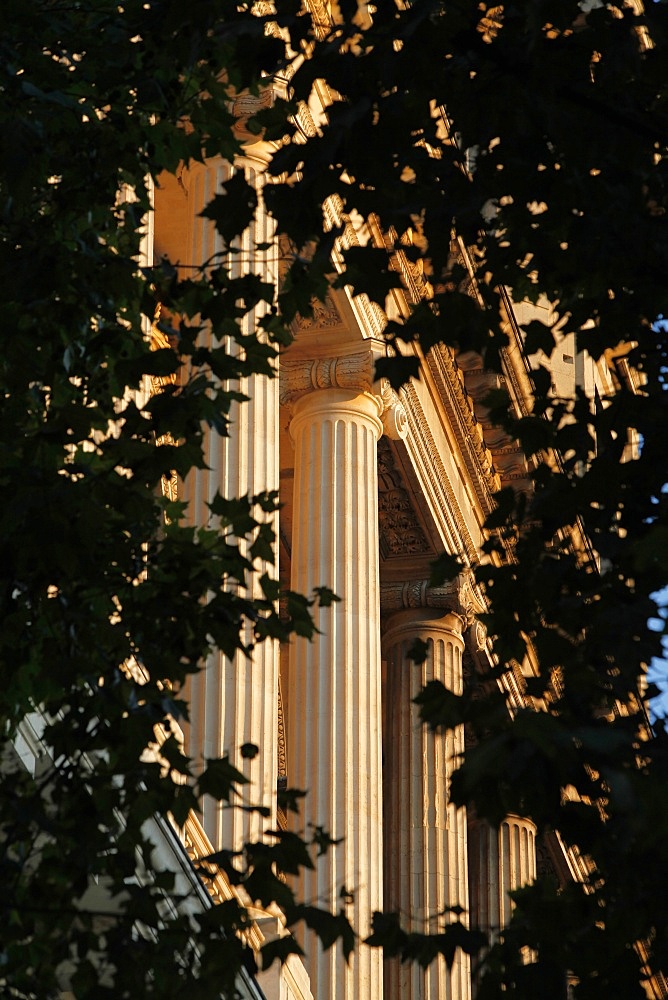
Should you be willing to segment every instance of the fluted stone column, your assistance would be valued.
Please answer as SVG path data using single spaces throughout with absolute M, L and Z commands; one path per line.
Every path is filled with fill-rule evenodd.
M 382 861 L 381 728 L 378 502 L 376 445 L 382 431 L 380 399 L 370 393 L 373 360 L 368 353 L 351 357 L 285 365 L 285 399 L 294 405 L 290 431 L 294 445 L 294 494 L 291 587 L 305 595 L 321 584 L 332 588 L 341 601 L 316 613 L 317 634 L 311 642 L 296 637 L 291 647 L 287 701 L 288 729 L 288 771 L 290 784 L 308 790 L 299 821 L 308 832 L 309 824 L 321 825 L 342 842 L 317 861 L 315 871 L 307 872 L 298 890 L 307 901 L 337 911 L 342 905 L 339 892 L 343 886 L 354 893 L 354 902 L 344 908 L 359 935 L 368 934 L 370 912 L 382 908 Z M 380 1000 L 382 996 L 382 965 L 380 951 L 359 947 L 346 966 L 339 948 L 323 952 L 311 934 L 304 942 L 313 995 L 324 1000 Z
M 534 882 L 536 875 L 535 824 L 530 820 L 514 816 L 508 816 L 497 831 L 484 821 L 476 819 L 470 824 L 469 853 L 469 866 L 472 889 L 472 922 L 492 935 L 509 922 L 512 911 L 512 904 L 508 893 Z
M 449 785 L 454 766 L 464 747 L 463 726 L 445 733 L 432 734 L 420 723 L 418 707 L 411 702 L 428 681 L 437 680 L 459 695 L 462 690 L 463 617 L 444 608 L 419 607 L 392 614 L 383 635 L 386 678 L 384 694 L 385 909 L 400 912 L 404 927 L 419 932 L 437 932 L 452 918 L 441 916 L 448 907 L 459 906 L 468 910 L 467 834 L 465 810 L 455 808 L 449 798 Z M 399 965 L 398 961 L 387 962 L 385 977 L 385 1000 L 470 1000 L 470 965 L 468 957 L 458 951 L 451 971 L 440 958 L 423 971 L 416 965 Z M 416 638 L 426 642 L 427 660 L 418 666 L 409 659 L 409 651 Z M 430 590 L 424 585 L 424 598 Z
M 246 840 L 259 838 L 263 828 L 275 828 L 278 722 L 278 642 L 268 640 L 254 648 L 251 659 L 239 654 L 231 661 L 216 650 L 210 655 L 203 671 L 192 680 L 190 688 L 191 722 L 189 728 L 189 752 L 194 758 L 215 757 L 228 752 L 232 763 L 249 778 L 250 784 L 243 787 L 240 802 L 265 805 L 272 811 L 269 819 L 225 807 L 207 798 L 203 804 L 203 827 L 216 848 L 239 849 Z M 205 455 L 208 468 L 194 473 L 186 485 L 186 495 L 190 503 L 189 514 L 194 524 L 213 524 L 207 504 L 218 490 L 226 498 L 279 489 L 278 429 L 279 425 L 279 403 L 278 380 L 255 374 L 230 386 L 249 397 L 247 402 L 233 404 L 230 414 L 231 434 L 226 438 L 208 430 Z M 220 157 L 192 167 L 185 178 L 190 206 L 189 263 L 200 265 L 226 250 L 212 222 L 198 215 L 230 175 L 231 169 Z M 237 253 L 229 254 L 226 262 L 233 277 L 252 272 L 268 280 L 276 280 L 276 251 L 258 252 L 255 244 L 271 241 L 272 229 L 260 203 L 256 219 L 237 241 Z M 277 578 L 278 566 L 256 562 L 257 573 L 245 592 L 254 597 L 260 596 L 257 580 L 264 571 Z M 243 334 L 255 331 L 260 310 L 254 309 L 243 318 Z M 241 757 L 240 747 L 247 742 L 259 746 L 259 754 L 251 761 Z M 252 642 L 252 624 L 247 625 L 244 642 Z M 277 533 L 277 516 L 270 517 Z M 218 266 L 224 258 L 217 256 L 213 263 Z M 246 168 L 248 179 L 253 179 L 252 169 Z M 266 520 L 268 516 L 257 512 L 258 519 Z M 231 342 L 228 349 L 237 350 Z

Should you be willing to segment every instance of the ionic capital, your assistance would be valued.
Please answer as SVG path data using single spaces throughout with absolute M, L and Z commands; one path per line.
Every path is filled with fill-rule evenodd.
M 381 612 L 386 613 L 415 608 L 432 608 L 447 609 L 458 613 L 460 609 L 459 594 L 459 588 L 456 580 L 438 587 L 430 586 L 428 580 L 413 580 L 381 584 Z
M 465 570 L 453 579 L 439 586 L 431 586 L 427 580 L 413 580 L 381 584 L 381 609 L 384 614 L 414 608 L 431 608 L 446 609 L 459 616 L 463 623 L 462 631 L 473 624 L 477 616 L 485 611 L 485 606 L 476 586 L 471 570 Z
M 282 404 L 291 404 L 305 394 L 319 390 L 337 388 L 355 390 L 360 393 L 370 392 L 374 377 L 374 360 L 371 350 L 333 358 L 307 359 L 285 359 L 281 361 L 280 372 L 280 400 Z
M 459 652 L 460 657 L 464 647 L 463 633 L 467 627 L 466 618 L 448 608 L 419 607 L 400 610 L 393 612 L 386 622 L 381 637 L 381 642 L 384 653 L 387 657 L 393 648 L 404 642 L 412 642 L 417 639 L 425 641 L 439 637 L 447 637 Z
M 282 359 L 280 370 L 280 400 L 282 405 L 293 404 L 301 397 L 314 391 L 335 388 L 353 390 L 359 393 L 373 394 L 376 398 L 385 436 L 393 440 L 404 440 L 408 432 L 408 420 L 404 404 L 386 379 L 374 383 L 375 375 L 375 357 L 371 350 L 332 358 L 306 359 Z
M 459 597 L 461 612 L 465 617 L 467 621 L 467 625 L 470 626 L 475 622 L 481 629 L 485 627 L 480 624 L 476 620 L 477 616 L 485 613 L 487 609 L 485 602 L 479 589 L 476 583 L 472 569 L 466 569 L 456 577 L 459 587 Z

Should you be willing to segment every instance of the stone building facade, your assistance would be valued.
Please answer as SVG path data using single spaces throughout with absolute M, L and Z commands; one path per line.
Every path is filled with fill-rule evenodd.
M 478 616 L 485 606 L 467 571 L 446 587 L 429 586 L 430 562 L 443 551 L 459 555 L 470 567 L 477 561 L 493 494 L 503 484 L 527 491 L 531 485 L 522 451 L 488 420 L 484 400 L 490 389 L 505 383 L 518 414 L 528 413 L 530 360 L 523 353 L 518 321 L 529 318 L 506 299 L 507 346 L 503 376 L 485 370 L 479 354 L 456 355 L 444 345 L 419 358 L 421 376 L 397 392 L 375 377 L 375 363 L 387 350 L 382 334 L 385 317 L 370 301 L 336 290 L 307 317 L 294 323 L 295 342 L 281 355 L 277 379 L 254 375 L 238 387 L 250 400 L 235 408 L 233 436 L 207 440 L 207 467 L 184 486 L 195 523 L 210 517 L 206 503 L 218 489 L 231 496 L 279 490 L 282 507 L 274 523 L 278 540 L 275 568 L 284 586 L 306 595 L 321 584 L 331 588 L 341 600 L 315 614 L 318 632 L 313 641 L 297 638 L 286 648 L 266 641 L 249 660 L 230 662 L 216 653 L 192 687 L 188 753 L 195 757 L 230 752 L 233 763 L 251 779 L 249 799 L 270 805 L 269 829 L 284 818 L 276 813 L 277 784 L 307 789 L 298 827 L 322 826 L 339 842 L 304 878 L 299 890 L 305 900 L 338 910 L 342 888 L 348 892 L 345 909 L 359 935 L 366 936 L 373 910 L 398 910 L 413 930 L 436 930 L 449 907 L 463 907 L 472 923 L 492 929 L 502 926 L 509 913 L 508 892 L 534 878 L 538 864 L 554 868 L 560 878 L 577 878 L 580 860 L 556 839 L 537 845 L 534 825 L 520 817 L 508 817 L 498 832 L 487 828 L 449 802 L 449 778 L 466 739 L 462 729 L 435 736 L 420 726 L 413 698 L 427 681 L 435 678 L 459 693 L 467 675 L 492 654 Z M 425 970 L 382 961 L 381 952 L 361 946 L 347 965 L 336 949 L 325 952 L 309 938 L 304 943 L 311 996 L 329 1000 L 470 1000 L 472 989 L 469 959 L 460 953 L 450 971 L 441 959 Z M 214 227 L 199 214 L 230 172 L 226 162 L 214 160 L 190 168 L 156 190 L 153 255 L 196 264 L 224 251 Z M 269 223 L 261 211 L 231 261 L 277 283 L 280 279 L 280 244 L 257 253 L 255 245 L 273 241 Z M 213 845 L 231 847 L 261 833 L 260 819 L 205 803 L 203 830 Z M 555 378 L 561 392 L 585 379 L 604 388 L 607 376 L 565 342 Z M 421 292 L 422 273 L 402 260 L 404 287 L 387 307 L 401 315 Z M 527 660 L 507 680 L 510 705 L 523 704 L 523 677 L 533 669 Z M 261 142 L 236 166 L 262 182 Z M 427 659 L 417 668 L 407 654 L 416 639 L 426 643 Z M 296 996 L 279 975 L 267 996 Z M 254 761 L 243 760 L 238 749 L 250 741 L 261 749 Z M 452 253 L 467 267 L 466 249 L 454 243 Z M 358 237 L 350 225 L 344 238 L 352 242 Z M 245 319 L 252 331 L 257 316 Z

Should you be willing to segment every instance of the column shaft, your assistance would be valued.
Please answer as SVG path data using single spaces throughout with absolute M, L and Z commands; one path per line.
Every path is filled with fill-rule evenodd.
M 371 911 L 382 908 L 381 699 L 380 683 L 379 594 L 376 445 L 382 429 L 376 397 L 353 390 L 329 388 L 299 398 L 290 428 L 295 446 L 292 560 L 292 589 L 306 594 L 319 585 L 330 586 L 342 600 L 317 614 L 318 633 L 312 642 L 297 638 L 291 647 L 288 697 L 288 783 L 308 790 L 300 825 L 324 825 L 333 837 L 344 840 L 316 863 L 316 871 L 307 873 L 300 888 L 305 900 L 337 911 L 340 907 L 339 890 L 344 886 L 354 893 L 354 902 L 345 909 L 359 935 L 367 935 Z M 380 1000 L 382 996 L 381 954 L 359 946 L 347 967 L 338 948 L 325 952 L 307 935 L 305 963 L 310 974 L 313 995 L 328 1000 Z
M 476 820 L 470 825 L 470 873 L 472 888 L 472 920 L 482 929 L 492 934 L 497 932 L 509 922 L 512 910 L 509 893 L 534 881 L 536 876 L 535 825 L 529 820 L 514 816 L 508 816 L 497 831 L 484 821 Z
M 391 618 L 383 639 L 386 661 L 386 682 L 384 694 L 385 909 L 400 912 L 404 927 L 422 933 L 435 933 L 453 918 L 442 915 L 447 907 L 458 906 L 468 909 L 466 816 L 464 809 L 456 809 L 449 799 L 449 783 L 457 759 L 463 751 L 463 726 L 446 733 L 432 734 L 419 721 L 418 707 L 411 702 L 428 681 L 438 680 L 457 694 L 462 691 L 462 650 L 461 619 L 453 613 L 438 619 L 434 610 L 400 612 Z M 425 969 L 388 961 L 385 976 L 385 1000 L 470 1000 L 470 964 L 467 956 L 459 952 L 450 971 L 442 958 Z M 427 659 L 420 667 L 409 660 L 409 650 L 416 637 L 427 643 Z
M 189 729 L 189 753 L 196 758 L 220 756 L 227 751 L 233 764 L 249 778 L 251 784 L 243 789 L 243 802 L 268 806 L 272 814 L 267 820 L 205 799 L 203 806 L 203 826 L 215 847 L 239 849 L 245 840 L 259 838 L 263 828 L 274 828 L 277 768 L 279 644 L 267 641 L 254 648 L 251 660 L 240 654 L 231 661 L 215 650 L 208 659 L 205 669 L 192 680 L 190 688 L 191 722 Z M 230 437 L 222 437 L 209 429 L 206 442 L 207 469 L 197 471 L 186 484 L 186 495 L 190 502 L 190 516 L 195 524 L 211 524 L 211 515 L 207 505 L 218 490 L 226 498 L 279 489 L 278 429 L 279 425 L 278 380 L 258 375 L 241 380 L 232 387 L 249 397 L 247 402 L 233 404 L 230 416 L 232 425 Z M 188 192 L 191 209 L 191 228 L 189 238 L 189 263 L 200 265 L 226 249 L 212 223 L 198 215 L 232 171 L 221 158 L 190 170 Z M 269 242 L 273 233 L 261 204 L 253 223 L 238 240 L 238 253 L 230 254 L 227 261 L 233 276 L 253 272 L 270 281 L 276 275 L 275 252 L 258 252 L 255 244 Z M 258 577 L 266 571 L 277 578 L 277 548 L 274 566 L 256 563 L 257 573 L 247 584 L 250 596 L 259 596 Z M 254 308 L 242 319 L 244 335 L 254 332 L 260 313 Z M 255 743 L 261 751 L 253 761 L 241 758 L 239 749 L 244 743 Z M 248 626 L 245 642 L 252 641 L 252 625 Z M 276 515 L 269 517 L 277 534 L 278 524 Z M 267 515 L 257 513 L 258 519 L 267 519 Z M 228 349 L 237 350 L 231 341 Z

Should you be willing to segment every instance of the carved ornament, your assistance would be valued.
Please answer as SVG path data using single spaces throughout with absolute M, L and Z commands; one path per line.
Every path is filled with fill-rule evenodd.
M 298 316 L 295 321 L 298 331 L 339 329 L 344 328 L 344 324 L 332 297 L 328 294 L 324 302 L 314 298 L 311 302 L 313 316 L 307 317 Z
M 471 625 L 477 616 L 487 611 L 487 606 L 476 583 L 474 575 L 472 570 L 467 568 L 458 575 L 457 580 L 459 587 L 459 595 L 461 611 L 467 618 L 468 624 Z
M 431 552 L 431 546 L 418 519 L 400 473 L 396 467 L 391 449 L 386 438 L 381 438 L 378 445 L 379 532 L 381 553 L 384 558 Z
M 277 767 L 279 779 L 287 777 L 287 757 L 285 728 L 284 711 L 281 680 L 279 675 L 278 686 L 278 720 L 277 743 Z
M 290 404 L 304 394 L 321 389 L 339 388 L 352 389 L 361 393 L 371 391 L 374 375 L 374 360 L 371 351 L 367 351 L 334 358 L 309 359 L 307 360 L 287 358 L 281 361 L 280 372 L 280 400 L 282 404 Z
M 436 345 L 427 356 L 427 362 L 434 377 L 465 461 L 478 499 L 484 512 L 489 513 L 493 507 L 492 495 L 498 487 L 491 454 L 487 448 L 473 408 L 472 401 L 465 388 L 451 349 L 444 345 Z
M 381 609 L 383 613 L 413 608 L 433 608 L 446 609 L 456 614 L 462 619 L 464 628 L 471 626 L 477 631 L 478 627 L 483 630 L 486 640 L 486 629 L 476 620 L 476 616 L 484 611 L 485 607 L 470 570 L 465 570 L 453 579 L 440 586 L 431 586 L 427 580 L 402 581 L 381 584 Z
M 408 419 L 405 407 L 401 401 L 398 394 L 392 387 L 387 379 L 382 379 L 380 393 L 382 404 L 381 418 L 385 435 L 393 440 L 404 440 L 408 433 Z
M 406 409 L 410 432 L 409 442 L 415 465 L 424 469 L 426 474 L 425 487 L 433 499 L 435 509 L 442 514 L 446 536 L 452 539 L 453 547 L 459 543 L 463 548 L 465 556 L 472 562 L 476 561 L 478 553 L 476 542 L 469 531 L 467 521 L 451 483 L 440 453 L 432 434 L 429 422 L 425 414 L 414 386 L 409 382 L 402 391 L 407 404 Z
M 472 623 L 470 631 L 470 642 L 472 649 L 476 652 L 481 652 L 486 648 L 487 638 L 487 629 L 481 622 L 476 620 Z
M 436 587 L 430 586 L 428 580 L 413 580 L 403 582 L 381 583 L 380 591 L 381 611 L 385 613 L 412 608 L 432 608 L 447 609 L 456 613 L 459 611 L 459 588 L 456 581 L 452 581 L 442 586 Z

